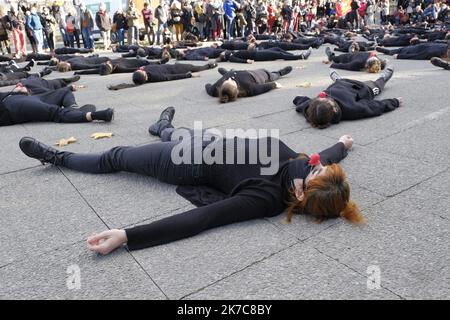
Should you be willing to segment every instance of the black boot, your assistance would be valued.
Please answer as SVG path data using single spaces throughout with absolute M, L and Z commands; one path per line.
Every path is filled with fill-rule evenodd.
M 175 114 L 175 110 L 173 107 L 169 107 L 162 111 L 158 121 L 150 126 L 149 129 L 149 133 L 152 135 L 159 136 L 160 134 L 165 128 L 170 127 Z
M 109 108 L 104 110 L 92 112 L 91 115 L 92 120 L 102 120 L 106 122 L 110 122 L 113 120 L 114 116 L 114 110 L 113 108 Z
M 215 62 L 212 62 L 208 63 L 209 70 L 210 69 L 212 69 L 217 67 L 219 65 Z
M 388 49 L 386 49 L 378 46 L 374 48 L 376 49 L 375 50 L 378 52 L 380 52 L 384 54 L 390 54 L 390 50 Z
M 279 76 L 283 76 L 288 74 L 294 69 L 290 66 L 288 66 L 284 68 L 279 70 L 278 73 L 281 75 Z
M 36 140 L 36 139 L 29 137 L 23 137 L 19 143 L 20 148 L 24 154 L 25 154 L 29 157 L 34 158 L 38 160 L 43 164 L 50 163 L 54 165 L 58 165 L 62 164 L 63 158 L 65 151 L 59 151 Z
M 443 68 L 447 70 L 450 70 L 450 66 L 449 62 L 446 61 L 442 59 L 437 57 L 432 57 L 434 58 L 431 58 L 430 62 L 435 66 Z

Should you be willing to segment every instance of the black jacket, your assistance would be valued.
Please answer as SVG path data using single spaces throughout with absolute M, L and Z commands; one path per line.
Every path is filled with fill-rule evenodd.
M 275 82 L 269 82 L 269 76 L 267 71 L 263 69 L 256 69 L 258 70 L 246 71 L 248 70 L 235 71 L 233 70 L 226 73 L 214 84 L 206 84 L 205 88 L 207 92 L 210 96 L 217 97 L 219 96 L 219 88 L 223 82 L 230 78 L 232 78 L 237 82 L 239 91 L 239 96 L 241 97 L 258 95 L 269 91 L 275 88 L 276 86 Z
M 352 53 L 343 54 L 339 56 L 333 58 L 333 63 L 329 66 L 332 68 L 348 70 L 353 71 L 360 71 L 365 69 L 367 61 L 370 57 L 370 53 L 366 52 L 358 52 Z
M 147 74 L 148 78 L 148 82 L 154 82 L 169 81 L 181 79 L 192 78 L 192 65 L 188 64 L 164 64 L 162 65 L 149 65 L 144 67 L 144 70 Z
M 338 113 L 331 123 L 337 123 L 343 120 L 354 120 L 371 117 L 378 116 L 382 114 L 393 110 L 399 107 L 399 101 L 396 99 L 392 99 L 374 100 L 374 95 L 370 87 L 366 84 L 357 80 L 341 79 L 331 85 L 324 91 L 327 95 L 335 100 L 340 108 Z M 293 102 L 296 106 L 296 111 L 305 114 L 309 106 L 310 98 L 303 96 L 297 96 Z

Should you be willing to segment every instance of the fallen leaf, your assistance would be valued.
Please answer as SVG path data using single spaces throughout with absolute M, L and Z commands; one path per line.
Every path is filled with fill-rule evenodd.
M 331 62 L 327 60 L 323 60 L 322 63 L 327 64 L 329 64 Z
M 77 139 L 75 137 L 71 137 L 67 139 L 61 139 L 54 145 L 57 146 L 62 147 L 67 145 L 73 143 L 77 142 Z
M 114 135 L 113 134 L 112 132 L 96 132 L 98 133 L 93 133 L 91 136 L 91 138 L 96 139 L 106 138 L 110 138 Z
M 297 65 L 296 69 L 302 69 L 306 68 L 302 65 L 298 66 Z
M 309 82 L 306 82 L 302 83 L 296 86 L 299 87 L 308 88 L 312 86 L 313 85 Z

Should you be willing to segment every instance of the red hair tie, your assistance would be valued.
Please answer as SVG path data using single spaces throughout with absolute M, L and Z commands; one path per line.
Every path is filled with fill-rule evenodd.
M 144 67 L 142 65 L 139 69 L 139 70 L 144 71 Z
M 16 84 L 16 88 L 23 87 L 23 84 L 19 82 L 19 83 Z
M 322 98 L 326 98 L 327 96 L 327 94 L 323 91 L 319 93 L 318 97 Z
M 308 164 L 312 166 L 316 166 L 316 165 L 320 164 L 320 155 L 316 153 L 312 154 L 308 163 Z
M 370 58 L 371 58 L 375 57 L 375 52 L 370 52 Z

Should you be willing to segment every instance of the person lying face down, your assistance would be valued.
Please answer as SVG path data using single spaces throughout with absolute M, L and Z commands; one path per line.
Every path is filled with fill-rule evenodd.
M 142 67 L 133 73 L 132 78 L 133 84 L 121 84 L 107 87 L 111 90 L 118 90 L 144 84 L 150 82 L 155 82 L 170 81 L 194 77 L 198 77 L 198 72 L 218 67 L 216 63 L 211 63 L 201 66 L 197 66 L 189 64 L 184 64 L 178 63 L 176 64 L 165 64 L 157 65 L 153 64 Z
M 106 231 L 88 238 L 87 245 L 89 249 L 105 255 L 126 243 L 130 250 L 136 250 L 168 243 L 193 236 L 207 230 L 230 224 L 280 215 L 287 209 L 287 220 L 290 221 L 294 214 L 302 214 L 320 221 L 341 217 L 353 223 L 364 223 L 364 218 L 360 213 L 357 206 L 350 198 L 350 187 L 343 169 L 337 164 L 347 156 L 348 149 L 352 147 L 353 139 L 347 135 L 343 136 L 333 145 L 317 154 L 310 157 L 302 153 L 298 153 L 276 138 L 268 137 L 253 139 L 246 138 L 224 137 L 197 144 L 192 142 L 192 131 L 184 130 L 191 136 L 179 136 L 171 124 L 175 112 L 173 108 L 167 108 L 161 115 L 159 121 L 150 127 L 156 130 L 151 133 L 161 137 L 163 141 L 139 146 L 117 147 L 98 154 L 83 154 L 57 150 L 30 137 L 22 138 L 19 145 L 24 154 L 39 161 L 91 174 L 104 174 L 125 171 L 152 177 L 162 182 L 177 185 L 177 192 L 198 207 L 145 225 L 123 229 L 115 229 Z M 174 163 L 172 154 L 180 147 L 189 148 L 192 155 L 211 146 L 213 143 L 223 142 L 222 147 L 218 148 L 226 159 L 229 154 L 235 155 L 239 153 L 247 159 L 256 155 L 256 162 L 247 160 L 243 163 L 224 161 L 218 161 L 212 165 L 206 162 L 203 157 L 201 163 L 186 162 L 179 164 Z M 276 161 L 278 165 L 274 172 L 264 173 L 261 169 L 266 166 L 260 153 L 261 146 L 272 154 L 278 154 Z M 234 141 L 244 143 L 242 148 Z M 168 135 L 162 132 L 172 130 Z
M 448 43 L 422 43 L 415 45 L 409 46 L 396 49 L 387 49 L 380 47 L 376 47 L 376 51 L 389 55 L 393 55 L 395 59 L 421 60 L 429 60 L 434 57 L 443 58 L 447 58 L 449 47 Z
M 109 60 L 101 64 L 98 68 L 94 68 L 86 70 L 77 71 L 73 74 L 81 75 L 92 74 L 99 74 L 103 76 L 115 73 L 131 73 L 137 70 L 142 67 L 149 65 L 156 65 L 163 64 L 167 62 L 167 60 L 155 61 L 150 61 L 146 59 L 136 59 L 116 58 L 118 59 Z
M 321 129 L 328 127 L 332 124 L 336 124 L 343 120 L 354 120 L 371 117 L 378 116 L 386 112 L 392 111 L 401 106 L 402 98 L 375 100 L 374 97 L 381 93 L 388 80 L 392 77 L 393 71 L 393 67 L 387 67 L 383 74 L 375 81 L 371 81 L 361 82 L 356 80 L 346 79 L 342 79 L 334 70 L 330 75 L 335 82 L 313 99 L 303 96 L 297 96 L 293 102 L 296 107 L 296 111 L 302 113 L 308 122 L 314 127 Z
M 276 88 L 280 88 L 282 86 L 275 81 L 292 71 L 292 67 L 288 66 L 276 72 L 271 72 L 264 69 L 235 71 L 235 70 L 228 71 L 222 68 L 217 69 L 223 75 L 215 84 L 205 84 L 206 91 L 210 96 L 219 97 L 220 103 L 225 103 L 234 101 L 239 97 L 248 97 L 262 94 Z
M 81 56 L 62 61 L 57 64 L 56 69 L 60 72 L 66 72 L 71 71 L 91 69 L 95 68 L 99 68 L 101 64 L 111 59 L 107 57 L 85 57 Z
M 329 66 L 332 68 L 348 70 L 353 71 L 366 71 L 370 73 L 377 73 L 384 69 L 386 65 L 386 61 L 380 58 L 372 52 L 363 52 L 347 53 L 336 56 L 327 46 L 326 53 L 330 62 L 334 62 Z
M 274 48 L 259 50 L 252 50 L 225 51 L 221 53 L 219 57 L 216 61 L 228 61 L 238 63 L 252 63 L 255 61 L 271 61 L 279 59 L 288 60 L 307 60 L 313 50 L 310 48 L 299 55 L 295 55 L 291 53 L 280 48 Z

